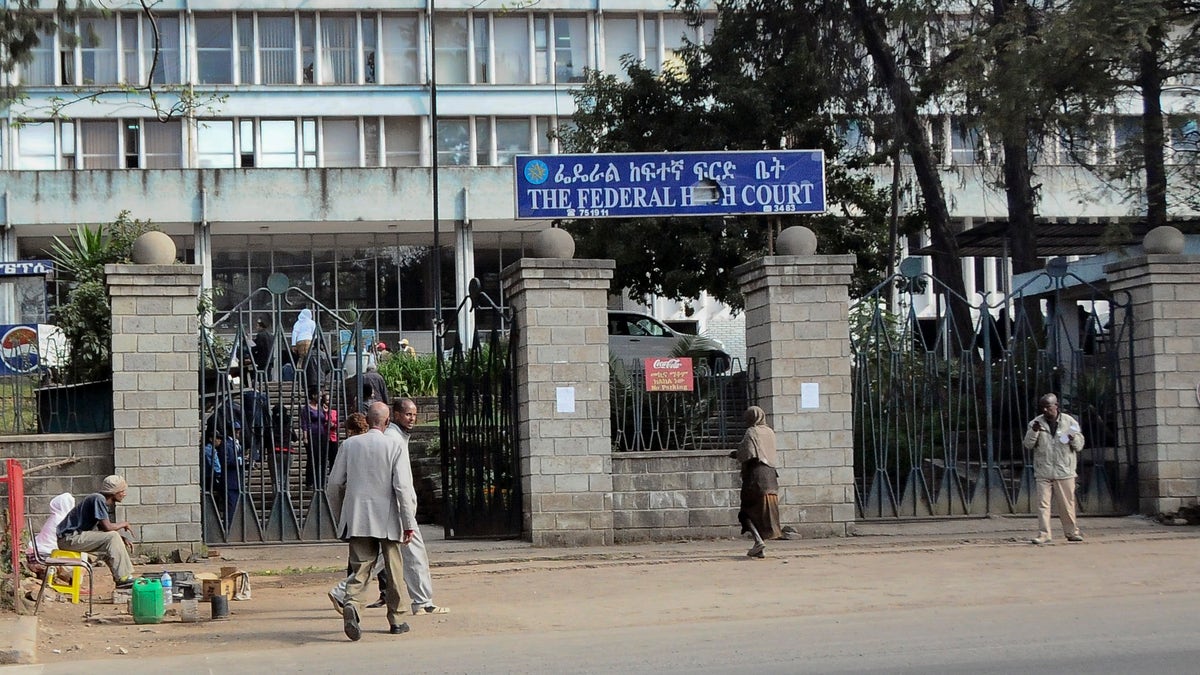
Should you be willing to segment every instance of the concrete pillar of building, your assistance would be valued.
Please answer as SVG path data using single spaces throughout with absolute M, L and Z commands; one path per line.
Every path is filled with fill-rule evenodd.
M 526 257 L 505 268 L 502 278 L 505 296 L 513 311 L 517 358 L 518 436 L 523 497 L 523 532 L 536 546 L 606 545 L 613 543 L 612 474 L 607 319 L 607 295 L 615 266 L 614 261 Z
M 745 299 L 746 343 L 747 357 L 758 365 L 758 400 L 776 434 L 779 452 L 779 501 L 782 524 L 793 526 L 805 536 L 845 536 L 855 519 L 855 503 L 848 287 L 854 264 L 853 255 L 819 255 L 809 254 L 766 256 L 735 268 Z
M 1200 496 L 1200 354 L 1200 319 L 1196 319 L 1196 307 L 1200 299 L 1200 256 L 1174 253 L 1148 253 L 1106 266 L 1110 289 L 1118 299 L 1128 293 L 1133 321 L 1132 350 L 1133 396 L 1125 404 L 1131 406 L 1135 428 L 1131 437 L 1136 444 L 1139 510 L 1145 514 L 1171 513 L 1198 503 Z M 1146 250 L 1155 250 L 1148 235 Z
M 122 264 L 105 266 L 112 308 L 113 434 L 115 472 L 126 477 L 129 487 L 122 518 L 134 525 L 137 540 L 147 549 L 197 548 L 202 544 L 198 391 L 199 362 L 197 300 L 203 272 L 199 265 L 158 264 Z

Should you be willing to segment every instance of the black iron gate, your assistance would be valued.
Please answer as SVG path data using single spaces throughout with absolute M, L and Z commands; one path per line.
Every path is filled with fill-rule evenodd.
M 1036 402 L 1040 394 L 1058 393 L 1063 411 L 1079 420 L 1087 444 L 1078 461 L 1078 511 L 1089 514 L 1125 514 L 1137 511 L 1136 432 L 1131 404 L 1135 392 L 1131 363 L 1132 318 L 1128 297 L 1119 297 L 1068 272 L 1065 260 L 1057 259 L 1011 294 L 997 303 L 946 302 L 950 292 L 907 260 L 900 274 L 877 287 L 852 311 L 853 395 L 856 491 L 860 518 L 886 518 L 1031 513 L 1037 509 L 1031 453 L 1021 447 L 1026 423 L 1038 414 Z M 912 296 L 929 291 L 939 304 L 935 318 L 918 318 Z M 964 310 L 976 319 L 958 322 Z M 972 324 L 970 334 L 954 326 Z
M 373 354 L 364 344 L 357 311 L 341 313 L 326 307 L 288 281 L 286 276 L 277 272 L 259 289 L 210 323 L 200 322 L 201 375 L 200 380 L 201 435 L 200 464 L 203 537 L 207 544 L 336 540 L 335 523 L 324 487 L 341 438 L 341 423 L 363 397 L 361 371 Z M 306 312 L 313 323 L 309 344 L 292 345 L 292 330 L 299 315 Z
M 519 472 L 514 350 L 517 342 L 517 328 L 510 311 L 495 304 L 480 288 L 478 280 L 471 280 L 471 295 L 458 304 L 458 316 L 469 316 L 467 336 L 456 330 L 448 352 L 439 351 L 439 412 L 441 440 L 445 536 L 449 539 L 520 537 L 522 529 L 522 501 L 521 476 Z

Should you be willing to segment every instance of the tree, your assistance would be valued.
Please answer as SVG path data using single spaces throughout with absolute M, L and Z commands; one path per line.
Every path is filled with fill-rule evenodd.
M 847 152 L 834 124 L 835 65 L 821 58 L 820 41 L 826 37 L 816 22 L 785 20 L 775 3 L 762 2 L 738 12 L 723 11 L 709 46 L 693 45 L 682 53 L 679 66 L 659 75 L 630 60 L 625 61 L 627 81 L 593 72 L 576 96 L 575 130 L 563 134 L 568 150 L 606 152 L 820 148 L 832 159 Z M 577 219 L 564 226 L 576 236 L 580 254 L 613 257 L 618 261 L 614 282 L 635 298 L 651 294 L 686 300 L 705 292 L 736 309 L 743 305 L 732 271 L 735 266 L 769 250 L 778 229 L 800 223 L 817 231 L 822 252 L 854 252 L 859 258 L 854 290 L 861 293 L 876 284 L 891 255 L 886 246 L 887 195 L 847 164 L 827 160 L 827 200 L 832 212 L 819 216 L 644 219 L 627 221 Z
M 69 362 L 67 383 L 86 382 L 109 379 L 112 375 L 111 360 L 111 306 L 108 298 L 104 265 L 130 262 L 134 243 L 139 236 L 152 228 L 148 222 L 129 218 L 129 211 L 122 211 L 112 223 L 97 225 L 95 229 L 82 225 L 73 230 L 67 242 L 55 236 L 49 252 L 59 272 L 65 276 L 69 286 L 66 302 L 58 306 L 54 320 L 63 332 L 67 342 Z

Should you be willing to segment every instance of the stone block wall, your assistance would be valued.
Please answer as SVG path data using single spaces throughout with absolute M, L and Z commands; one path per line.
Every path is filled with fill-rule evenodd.
M 1129 293 L 1133 315 L 1133 366 L 1135 395 L 1132 404 L 1136 426 L 1135 439 L 1137 445 L 1139 510 L 1148 514 L 1177 512 L 1181 507 L 1197 505 L 1200 497 L 1200 368 L 1200 256 L 1176 254 L 1141 255 L 1106 267 L 1111 290 L 1116 294 Z
M 740 497 L 740 481 L 736 462 L 728 457 L 728 451 L 688 451 L 622 452 L 613 454 L 613 514 L 615 541 L 620 543 L 737 536 L 740 531 L 737 514 Z
M 201 521 L 200 446 L 198 384 L 199 361 L 197 300 L 201 281 L 200 265 L 107 265 L 106 271 L 112 308 L 113 403 L 114 407 L 113 456 L 114 471 L 124 476 L 129 484 L 124 516 L 134 526 L 135 539 L 149 548 L 201 547 L 202 542 Z
M 535 546 L 603 545 L 613 543 L 612 476 L 607 319 L 607 295 L 615 264 L 610 260 L 581 260 L 550 258 L 523 258 L 503 271 L 504 293 L 514 314 L 517 357 L 518 437 L 523 498 L 523 532 Z M 569 391 L 574 411 L 565 411 L 558 406 L 561 387 Z
M 32 516 L 37 529 L 49 512 L 49 502 L 54 496 L 68 491 L 78 498 L 97 491 L 103 478 L 114 472 L 112 433 L 93 434 L 57 434 L 0 436 L 0 457 L 18 459 L 25 473 L 26 514 Z M 119 507 L 117 518 L 124 519 L 123 507 Z
M 855 258 L 849 255 L 768 256 L 736 267 L 745 299 L 747 357 L 756 359 L 760 378 L 759 402 L 777 436 L 779 452 L 780 513 L 782 524 L 793 526 L 805 536 L 845 536 L 855 517 L 851 364 L 848 286 Z M 805 385 L 818 388 L 814 408 L 803 408 L 802 398 Z

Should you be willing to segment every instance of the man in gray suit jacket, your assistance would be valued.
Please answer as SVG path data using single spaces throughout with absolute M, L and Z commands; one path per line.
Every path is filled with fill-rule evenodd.
M 354 642 L 362 638 L 359 622 L 359 597 L 366 588 L 376 559 L 382 554 L 388 574 L 394 579 L 402 576 L 401 546 L 411 541 L 416 530 L 416 497 L 411 470 L 400 441 L 384 435 L 390 412 L 386 404 L 377 401 L 368 408 L 367 418 L 370 429 L 367 433 L 352 437 L 343 442 L 331 471 L 327 490 L 334 508 L 340 508 L 338 536 L 349 543 L 349 560 L 352 573 L 347 585 L 343 617 L 345 635 Z M 408 633 L 409 625 L 401 621 L 400 594 L 393 583 L 387 590 L 387 615 L 391 634 Z

